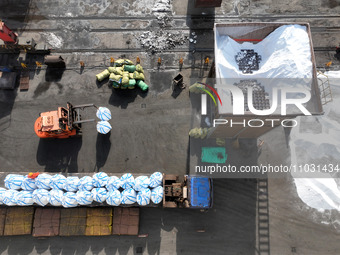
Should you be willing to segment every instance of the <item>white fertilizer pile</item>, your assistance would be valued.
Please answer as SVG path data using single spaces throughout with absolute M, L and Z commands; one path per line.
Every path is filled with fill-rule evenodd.
M 216 67 L 217 77 L 222 78 L 242 78 L 246 79 L 259 78 L 312 78 L 312 63 L 311 58 L 310 43 L 308 35 L 304 26 L 296 25 L 284 25 L 276 29 L 261 41 L 255 44 L 249 42 L 239 43 L 226 35 L 217 35 L 215 44 Z M 235 57 L 242 49 L 253 50 L 261 56 L 259 70 L 245 74 L 240 70 Z
M 308 173 L 291 173 L 294 178 L 298 194 L 302 201 L 311 207 L 322 211 L 328 209 L 335 209 L 340 211 L 340 191 L 339 187 L 340 165 L 340 111 L 338 106 L 340 105 L 340 71 L 324 73 L 328 76 L 332 91 L 333 97 L 333 101 L 324 106 L 325 115 L 321 116 L 298 117 L 297 120 L 301 127 L 292 128 L 290 144 L 292 161 L 293 165 L 303 165 L 310 166 L 314 164 L 316 168 L 319 166 L 330 173 L 325 172 L 317 175 L 317 177 L 326 177 L 324 178 L 297 178 L 300 177 L 308 177 Z

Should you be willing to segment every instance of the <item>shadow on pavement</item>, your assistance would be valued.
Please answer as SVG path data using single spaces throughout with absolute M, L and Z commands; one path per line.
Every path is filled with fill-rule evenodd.
M 43 166 L 44 164 L 46 172 L 66 172 L 73 173 L 78 172 L 78 163 L 77 163 L 79 151 L 82 145 L 82 138 L 69 138 L 67 139 L 40 139 L 36 156 L 38 164 Z
M 137 88 L 133 89 L 123 89 L 125 90 L 119 89 L 112 89 L 112 93 L 110 98 L 109 100 L 109 104 L 110 104 L 117 107 L 121 107 L 122 109 L 126 109 L 128 106 L 128 104 L 134 102 L 137 96 L 146 97 L 148 93 L 149 92 L 144 92 L 139 89 L 140 88 Z
M 111 132 L 107 133 L 109 134 L 104 135 L 99 133 L 97 134 L 96 149 L 96 171 L 98 172 L 105 164 L 107 160 L 111 147 L 111 142 L 110 140 Z

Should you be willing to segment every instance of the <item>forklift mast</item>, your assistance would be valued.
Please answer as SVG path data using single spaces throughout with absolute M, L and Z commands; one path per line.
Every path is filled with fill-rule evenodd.
M 80 128 L 80 126 L 79 124 L 87 122 L 92 122 L 95 120 L 93 119 L 81 119 L 80 109 L 81 110 L 85 110 L 83 109 L 89 107 L 93 107 L 98 108 L 93 104 L 87 104 L 74 106 L 70 103 L 68 101 L 67 105 L 68 113 L 68 126 L 69 130 L 72 130 L 74 128 Z

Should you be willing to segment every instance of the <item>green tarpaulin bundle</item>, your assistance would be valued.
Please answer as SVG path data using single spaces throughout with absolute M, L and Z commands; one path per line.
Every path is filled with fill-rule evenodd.
M 148 86 L 145 82 L 141 80 L 137 80 L 137 82 L 136 83 L 139 88 L 143 91 L 147 91 L 149 87 Z
M 118 75 L 122 75 L 123 71 L 123 67 L 108 67 L 108 71 L 111 73 L 118 74 Z
M 136 82 L 136 80 L 134 79 L 130 79 L 129 81 L 128 88 L 131 89 L 135 88 Z
M 127 89 L 128 88 L 128 84 L 123 84 L 125 85 L 122 84 L 120 88 L 123 89 Z
M 124 65 L 124 71 L 129 71 L 127 72 L 132 73 L 136 71 L 136 66 L 134 65 Z
M 98 81 L 102 81 L 108 77 L 109 77 L 110 73 L 107 69 L 102 72 L 96 75 L 96 77 Z
M 112 85 L 114 89 L 115 88 L 117 89 L 120 88 L 120 84 L 117 82 L 113 81 Z

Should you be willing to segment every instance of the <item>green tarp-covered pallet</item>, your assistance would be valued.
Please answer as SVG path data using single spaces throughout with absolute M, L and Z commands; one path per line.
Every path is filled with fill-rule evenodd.
M 114 62 L 114 66 L 107 69 L 100 73 L 96 75 L 97 80 L 100 82 L 108 78 L 112 83 L 113 88 L 118 89 L 118 88 L 123 89 L 134 89 L 136 85 L 143 91 L 148 91 L 148 85 L 144 81 L 145 79 L 143 67 L 140 64 L 134 65 L 132 61 L 127 59 L 119 59 Z

